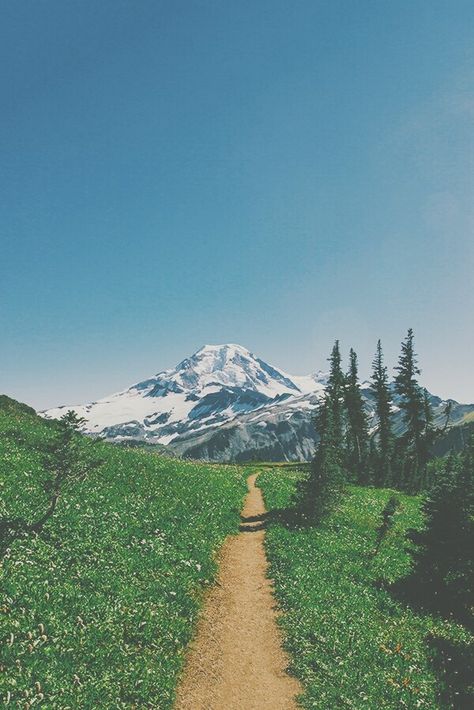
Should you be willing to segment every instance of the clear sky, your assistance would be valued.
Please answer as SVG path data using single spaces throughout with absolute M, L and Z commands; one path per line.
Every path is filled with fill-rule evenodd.
M 407 327 L 414 327 L 424 383 L 434 393 L 474 402 L 474 3 L 470 0 L 338 0 L 14 0 L 0 0 L 0 256 L 0 390 L 38 408 L 95 400 L 176 363 L 206 343 L 237 342 L 290 373 L 301 374 L 321 369 L 336 336 L 346 352 L 352 345 L 359 353 L 362 376 L 367 375 L 378 336 L 383 338 L 388 364 L 394 365 Z

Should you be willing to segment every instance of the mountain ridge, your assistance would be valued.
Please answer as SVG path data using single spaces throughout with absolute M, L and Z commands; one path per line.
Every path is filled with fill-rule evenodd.
M 57 407 L 39 413 L 47 419 L 58 418 L 70 408 L 86 419 L 83 432 L 117 442 L 134 441 L 165 445 L 178 455 L 215 461 L 243 461 L 257 458 L 273 460 L 307 460 L 312 457 L 317 440 L 313 424 L 314 412 L 325 391 L 327 374 L 320 371 L 313 375 L 294 376 L 267 363 L 242 346 L 233 343 L 218 345 L 205 345 L 177 365 L 138 382 L 126 389 L 88 404 Z M 374 423 L 374 404 L 369 382 L 363 382 L 361 388 L 370 421 Z M 453 401 L 453 424 L 462 422 L 465 415 L 474 412 L 474 405 L 464 405 Z M 446 401 L 430 394 L 435 413 L 435 420 L 441 422 Z M 395 399 L 394 414 L 394 428 L 399 431 L 402 425 Z

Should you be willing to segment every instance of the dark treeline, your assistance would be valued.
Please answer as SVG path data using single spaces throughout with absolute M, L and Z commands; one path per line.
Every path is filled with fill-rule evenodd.
M 432 483 L 434 468 L 431 464 L 433 446 L 449 424 L 451 405 L 448 401 L 443 427 L 435 427 L 433 413 L 428 394 L 418 383 L 420 372 L 414 346 L 413 332 L 411 328 L 402 344 L 394 380 L 391 384 L 379 339 L 372 367 L 370 394 L 374 401 L 375 421 L 371 428 L 359 382 L 357 354 L 351 349 L 349 355 L 349 366 L 346 374 L 342 369 L 339 341 L 335 342 L 329 359 L 330 367 L 327 389 L 316 416 L 316 427 L 319 437 L 319 443 L 313 465 L 311 498 L 315 501 L 321 495 L 317 488 L 325 482 L 348 482 L 396 488 L 412 494 L 427 489 Z M 391 423 L 395 396 L 396 406 L 401 410 L 404 427 L 403 433 L 396 436 Z
M 359 383 L 356 353 L 351 348 L 347 374 L 342 369 L 339 342 L 335 342 L 329 359 L 330 369 L 325 396 L 319 407 L 315 421 L 319 442 L 309 476 L 300 489 L 300 506 L 307 518 L 315 524 L 331 510 L 345 484 L 354 483 L 395 489 L 411 494 L 422 493 L 426 527 L 420 532 L 412 534 L 417 545 L 412 578 L 413 588 L 426 599 L 429 590 L 438 607 L 463 615 L 472 603 L 474 588 L 474 434 L 461 452 L 437 459 L 432 453 L 434 445 L 449 426 L 452 405 L 448 401 L 441 426 L 436 428 L 427 391 L 417 382 L 420 371 L 414 347 L 414 337 L 411 328 L 402 344 L 394 381 L 390 383 L 380 340 L 377 346 L 373 364 L 370 393 L 374 401 L 375 419 L 370 426 Z M 374 555 L 391 526 L 398 503 L 396 496 L 391 496 L 382 515 Z M 394 434 L 392 419 L 394 396 L 403 419 L 404 429 L 399 435 Z

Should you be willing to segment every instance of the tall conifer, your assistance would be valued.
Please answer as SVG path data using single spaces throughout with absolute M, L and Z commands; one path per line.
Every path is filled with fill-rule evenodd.
M 410 327 L 403 343 L 398 365 L 395 369 L 399 372 L 395 378 L 396 393 L 400 396 L 399 405 L 403 413 L 403 418 L 406 428 L 406 433 L 402 439 L 405 454 L 403 464 L 401 485 L 412 491 L 419 489 L 421 480 L 428 459 L 427 412 L 428 403 L 418 382 L 417 377 L 420 373 L 417 363 L 417 356 L 414 350 L 414 338 L 413 331 Z
M 439 473 L 423 505 L 423 511 L 426 516 L 426 527 L 416 539 L 419 547 L 415 557 L 415 575 L 447 611 L 465 611 L 472 602 L 474 591 L 474 565 L 473 561 L 474 539 L 474 438 L 461 455 L 452 454 L 445 460 L 443 468 Z
M 364 404 L 360 389 L 358 374 L 357 355 L 351 347 L 349 369 L 345 382 L 345 404 L 347 415 L 346 431 L 345 435 L 346 441 L 346 457 L 348 470 L 355 475 L 356 479 L 359 483 L 368 483 L 370 478 L 368 457 L 369 441 L 367 416 L 364 408 Z
M 336 499 L 341 486 L 345 479 L 343 464 L 343 430 L 344 408 L 344 376 L 341 369 L 341 361 L 338 341 L 336 341 L 329 359 L 331 366 L 325 396 L 318 409 L 315 420 L 315 426 L 319 437 L 319 441 L 309 477 L 300 490 L 304 496 L 303 507 L 314 520 L 318 520 L 330 510 Z
M 384 364 L 381 341 L 378 340 L 375 358 L 373 362 L 372 381 L 372 389 L 375 399 L 375 409 L 377 420 L 377 448 L 375 449 L 374 464 L 374 482 L 378 485 L 387 485 L 391 483 L 391 462 L 393 450 L 393 437 L 391 425 L 391 408 L 392 402 L 387 371 L 387 367 Z
M 334 440 L 336 446 L 342 449 L 343 443 L 344 419 L 344 404 L 345 378 L 341 366 L 341 358 L 339 345 L 339 341 L 336 339 L 329 359 L 330 365 L 330 371 L 326 391 L 326 395 L 327 405 L 331 408 Z

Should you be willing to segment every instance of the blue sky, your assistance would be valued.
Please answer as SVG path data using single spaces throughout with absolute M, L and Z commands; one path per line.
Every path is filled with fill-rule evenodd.
M 334 338 L 358 350 L 362 375 L 367 376 L 377 338 L 382 337 L 388 363 L 394 365 L 407 327 L 414 327 L 425 385 L 438 394 L 474 402 L 473 350 L 474 192 L 474 3 L 461 0 L 336 1 L 97 0 L 2 0 L 0 30 L 0 220 L 2 256 L 0 264 L 0 390 L 38 407 L 94 400 L 175 363 L 207 343 L 238 342 L 275 365 L 297 375 L 323 368 Z

